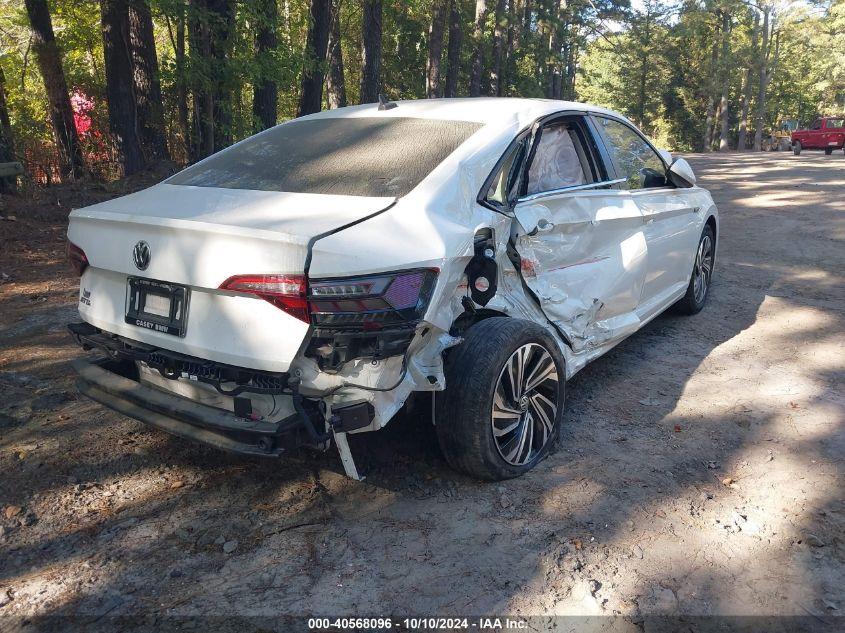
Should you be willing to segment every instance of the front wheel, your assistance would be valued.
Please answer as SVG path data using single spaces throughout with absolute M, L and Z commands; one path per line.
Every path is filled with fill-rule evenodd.
M 556 440 L 564 410 L 564 360 L 554 339 L 544 328 L 530 321 L 493 316 L 476 324 L 467 331 L 463 343 L 452 351 L 445 362 L 447 390 L 437 398 L 436 430 L 440 446 L 447 461 L 454 468 L 484 480 L 502 480 L 522 475 L 536 465 L 548 452 Z
M 800 141 L 796 141 L 793 145 L 793 152 L 795 156 L 799 156 L 801 152 L 802 148 L 802 145 Z
M 715 236 L 712 226 L 708 224 L 704 229 L 700 238 L 696 252 L 692 274 L 685 296 L 676 304 L 676 308 L 683 314 L 692 315 L 701 311 L 705 304 L 710 288 L 715 258 Z

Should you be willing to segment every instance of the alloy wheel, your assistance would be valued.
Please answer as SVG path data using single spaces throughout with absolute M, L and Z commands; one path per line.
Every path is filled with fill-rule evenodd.
M 510 464 L 519 466 L 531 463 L 552 438 L 559 404 L 558 369 L 551 354 L 540 344 L 528 343 L 518 348 L 507 360 L 498 378 L 494 394 L 492 412 L 492 433 L 499 455 Z
M 705 234 L 702 238 L 697 252 L 693 274 L 693 286 L 694 298 L 697 304 L 702 303 L 706 295 L 712 273 L 713 263 L 713 257 L 712 240 L 709 234 Z

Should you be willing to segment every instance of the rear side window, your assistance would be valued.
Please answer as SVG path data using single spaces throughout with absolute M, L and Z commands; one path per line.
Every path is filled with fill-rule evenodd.
M 380 197 L 401 197 L 408 193 L 453 151 L 482 126 L 478 122 L 391 117 L 368 117 L 364 118 L 330 118 L 310 120 L 293 120 L 247 139 L 175 175 L 165 182 L 176 185 L 287 192 Z
M 651 146 L 633 129 L 627 125 L 618 121 L 603 117 L 594 117 L 604 140 L 608 152 L 617 172 L 617 177 L 626 179 L 625 189 L 639 189 L 666 185 L 665 176 L 666 168 L 661 158 Z
M 498 208 L 506 207 L 511 197 L 515 197 L 515 192 L 519 182 L 519 173 L 526 149 L 528 141 L 525 137 L 510 149 L 492 179 L 484 199 Z
M 845 120 L 841 119 L 827 119 L 827 129 L 836 128 L 841 128 L 845 127 Z

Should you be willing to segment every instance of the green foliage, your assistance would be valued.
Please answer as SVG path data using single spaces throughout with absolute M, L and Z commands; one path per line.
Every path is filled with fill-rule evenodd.
M 683 0 L 679 5 L 647 0 L 631 7 L 628 0 L 530 0 L 509 0 L 499 20 L 505 27 L 504 95 L 542 98 L 554 93 L 553 76 L 564 78 L 556 94 L 616 109 L 634 120 L 661 145 L 677 150 L 700 149 L 708 104 L 720 97 L 724 77 L 728 83 L 730 136 L 735 145 L 748 67 L 751 81 L 748 126 L 751 130 L 757 97 L 760 51 L 755 49 L 755 6 L 740 0 Z M 223 94 L 228 116 L 217 122 L 225 139 L 238 140 L 253 132 L 252 89 L 255 83 L 271 78 L 278 87 L 278 120 L 296 116 L 302 70 L 312 57 L 304 50 L 309 17 L 308 0 L 278 0 L 278 49 L 258 56 L 254 41 L 262 18 L 255 2 L 233 0 L 234 21 L 225 27 L 225 57 L 221 60 L 191 51 L 187 23 L 203 15 L 204 0 L 151 0 L 170 154 L 179 162 L 190 161 L 189 136 L 179 118 L 180 87 L 186 88 L 189 110 L 199 92 L 213 90 Z M 805 123 L 817 113 L 845 112 L 845 0 L 829 0 L 827 4 L 803 3 L 779 4 L 773 9 L 768 60 L 770 72 L 764 128 L 771 129 L 783 118 L 799 118 Z M 44 87 L 31 49 L 29 22 L 21 0 L 0 0 L 0 62 L 7 78 L 8 105 L 17 150 L 32 176 L 44 181 L 55 174 L 55 153 Z M 89 131 L 82 135 L 87 161 L 94 173 L 108 178 L 113 172 L 114 152 L 108 133 L 102 36 L 98 3 L 51 0 L 50 9 L 68 86 L 91 102 Z M 426 91 L 426 65 L 433 0 L 383 0 L 382 79 L 385 93 L 392 99 L 424 98 Z M 357 103 L 361 70 L 361 0 L 333 0 L 340 8 L 341 42 L 348 102 Z M 474 48 L 475 0 L 454 0 L 461 13 L 462 42 L 458 94 L 467 95 Z M 491 0 L 481 42 L 484 61 L 483 92 L 489 92 L 497 0 Z M 731 18 L 729 57 L 721 55 L 721 17 L 726 11 Z M 185 65 L 179 69 L 176 58 L 178 23 L 185 19 Z M 447 74 L 448 22 L 444 34 L 442 73 Z
M 721 0 L 717 2 L 687 2 L 675 9 L 651 0 L 647 0 L 627 20 L 623 31 L 607 39 L 595 38 L 587 43 L 578 73 L 577 88 L 580 99 L 621 111 L 636 121 L 661 144 L 676 150 L 700 149 L 709 98 L 718 98 L 721 91 L 719 80 L 726 72 L 729 80 L 729 116 L 732 147 L 739 129 L 746 67 L 751 69 L 750 113 L 755 112 L 761 51 L 753 49 L 754 11 L 749 4 L 735 0 Z M 781 12 L 773 11 L 768 58 L 770 77 L 767 93 L 764 132 L 769 133 L 782 119 L 797 118 L 806 124 L 815 114 L 845 112 L 845 0 L 834 0 L 828 5 L 789 4 Z M 727 59 L 721 59 L 721 11 L 731 15 L 730 53 Z M 638 72 L 643 60 L 649 60 L 644 104 L 639 89 L 643 74 Z M 651 13 L 655 14 L 655 26 L 648 32 L 646 25 Z M 717 49 L 716 64 L 712 59 L 714 45 Z M 753 116 L 749 115 L 749 129 L 753 128 Z

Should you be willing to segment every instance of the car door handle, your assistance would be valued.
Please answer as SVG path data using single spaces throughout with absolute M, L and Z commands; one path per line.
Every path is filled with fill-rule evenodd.
M 654 218 L 648 218 L 644 221 L 646 225 L 650 225 L 654 223 Z

